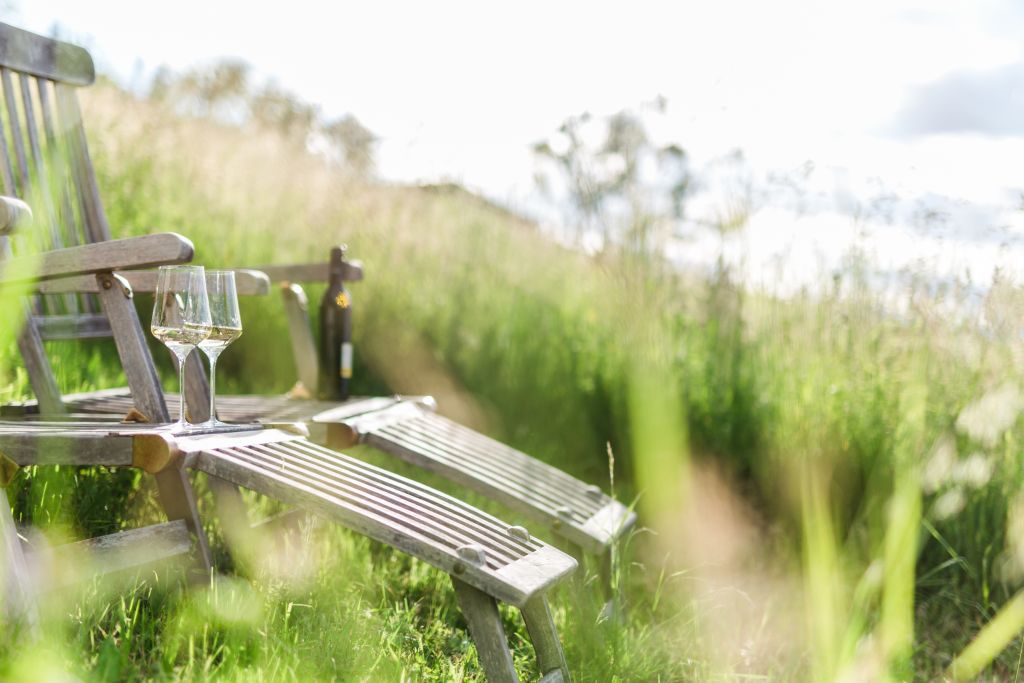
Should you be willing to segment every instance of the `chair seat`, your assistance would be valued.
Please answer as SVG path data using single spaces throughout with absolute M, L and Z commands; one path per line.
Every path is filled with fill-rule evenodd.
M 360 441 L 417 466 L 431 470 L 550 527 L 555 532 L 589 553 L 599 554 L 636 523 L 636 514 L 595 486 L 588 484 L 525 453 L 434 413 L 432 400 L 391 397 L 354 398 L 344 402 L 295 399 L 284 396 L 227 395 L 216 399 L 220 418 L 231 422 L 305 422 L 314 441 L 342 449 Z M 65 404 L 74 412 L 126 415 L 133 405 L 128 389 L 116 389 L 65 396 Z M 178 395 L 165 395 L 171 414 L 178 412 Z M 22 411 L 31 411 L 33 403 L 19 404 Z
M 572 557 L 530 536 L 524 528 L 511 526 L 451 496 L 281 430 L 241 426 L 195 433 L 175 432 L 173 425 L 100 425 L 80 422 L 36 423 L 0 423 L 0 449 L 19 465 L 51 459 L 45 454 L 46 438 L 69 456 L 73 455 L 62 445 L 74 437 L 77 452 L 102 451 L 105 464 L 126 465 L 136 462 L 141 449 L 165 448 L 168 456 L 184 458 L 185 466 L 319 514 L 428 563 L 499 600 L 521 608 L 572 573 L 578 564 Z M 163 463 L 171 458 L 154 455 L 152 459 Z

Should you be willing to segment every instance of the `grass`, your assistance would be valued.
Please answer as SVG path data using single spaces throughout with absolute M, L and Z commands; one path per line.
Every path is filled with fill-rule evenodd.
M 606 619 L 591 567 L 552 599 L 569 662 L 580 680 L 889 679 L 938 678 L 986 624 L 994 624 L 959 663 L 955 673 L 1013 678 L 1021 647 L 1018 591 L 1024 572 L 1024 508 L 1019 470 L 1021 349 L 1010 325 L 979 327 L 942 315 L 936 295 L 912 291 L 910 314 L 890 316 L 850 268 L 823 296 L 781 300 L 737 287 L 726 271 L 701 282 L 620 253 L 593 258 L 557 246 L 530 225 L 459 195 L 343 179 L 293 143 L 269 133 L 185 119 L 100 86 L 83 103 L 108 218 L 117 236 L 172 229 L 193 238 L 201 264 L 230 265 L 325 258 L 328 245 L 343 240 L 366 265 L 367 281 L 354 286 L 358 392 L 434 393 L 445 412 L 606 489 L 613 455 L 616 494 L 640 507 L 643 527 L 618 552 L 620 614 Z M 479 667 L 443 574 L 339 528 L 308 529 L 288 572 L 273 561 L 245 561 L 204 588 L 186 591 L 172 572 L 125 577 L 58 594 L 45 608 L 43 647 L 0 650 L 0 677 L 18 679 L 66 672 L 83 679 L 370 680 L 480 680 Z M 159 519 L 149 480 L 135 473 L 50 468 L 26 472 L 12 491 L 18 516 L 56 538 L 94 534 Z M 286 391 L 294 380 L 280 303 L 273 297 L 244 303 L 245 335 L 222 359 L 218 386 L 227 391 Z M 110 344 L 53 345 L 58 380 L 68 392 L 122 383 Z M 7 300 L 0 312 L 0 400 L 30 393 L 9 333 L 18 310 Z M 535 675 L 526 634 L 514 614 L 505 613 L 518 667 L 525 678 Z M 1003 285 L 990 297 L 987 321 L 1014 320 L 1013 289 Z M 452 486 L 367 452 L 360 455 L 453 492 Z M 470 495 L 470 500 L 516 522 L 508 512 Z M 224 561 L 219 529 L 211 522 L 210 533 Z M 253 499 L 255 509 L 272 512 L 271 502 Z

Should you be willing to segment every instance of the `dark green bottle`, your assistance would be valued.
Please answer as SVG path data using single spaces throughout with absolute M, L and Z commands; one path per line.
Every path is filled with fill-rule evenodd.
M 321 375 L 319 393 L 324 398 L 335 400 L 346 400 L 350 395 L 350 382 L 352 375 L 352 302 L 350 294 L 345 288 L 343 282 L 345 266 L 344 258 L 346 247 L 342 245 L 331 249 L 328 286 L 320 304 L 320 337 Z

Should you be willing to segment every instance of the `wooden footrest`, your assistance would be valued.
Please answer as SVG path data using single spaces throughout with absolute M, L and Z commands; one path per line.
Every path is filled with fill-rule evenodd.
M 361 442 L 385 451 L 413 464 L 438 473 L 500 502 L 551 527 L 557 534 L 578 545 L 587 553 L 602 553 L 618 537 L 635 523 L 635 513 L 602 492 L 599 487 L 587 484 L 550 465 L 435 413 L 419 404 L 402 402 L 383 410 L 368 413 L 345 422 Z
M 461 501 L 430 488 L 293 435 L 279 432 L 272 438 L 247 439 L 244 435 L 182 437 L 176 445 L 185 454 L 188 466 L 296 506 L 309 509 L 379 541 L 391 545 L 425 561 L 504 602 L 521 607 L 533 597 L 543 593 L 574 571 L 577 563 L 571 557 L 531 537 L 523 527 L 512 527 Z

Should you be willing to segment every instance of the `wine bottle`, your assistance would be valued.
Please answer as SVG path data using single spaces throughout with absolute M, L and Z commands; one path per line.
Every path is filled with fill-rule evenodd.
M 328 287 L 324 294 L 320 304 L 320 344 L 321 366 L 320 393 L 324 398 L 336 400 L 346 400 L 350 394 L 349 386 L 352 375 L 352 345 L 351 341 L 352 323 L 352 300 L 349 292 L 345 289 L 343 279 L 345 266 L 344 258 L 346 247 L 342 245 L 331 249 Z

